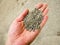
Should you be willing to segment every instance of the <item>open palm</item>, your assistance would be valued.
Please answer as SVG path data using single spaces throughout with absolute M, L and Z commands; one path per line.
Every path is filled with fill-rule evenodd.
M 24 18 L 27 14 L 29 12 L 28 9 L 26 9 L 21 13 L 23 14 L 21 14 L 14 20 L 9 29 L 7 43 L 6 41 L 6 45 L 28 45 L 34 40 L 41 30 L 39 30 L 31 31 L 31 32 L 25 29 L 27 28 L 24 27 L 23 20 Z M 44 18 L 43 19 L 42 23 L 40 25 L 41 29 L 42 29 L 46 22 L 48 18 L 47 13 L 48 11 L 47 4 L 38 4 L 37 3 L 36 8 L 40 9 L 43 13 Z

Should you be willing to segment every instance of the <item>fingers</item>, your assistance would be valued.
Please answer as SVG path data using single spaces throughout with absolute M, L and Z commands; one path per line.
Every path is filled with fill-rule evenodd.
M 41 3 L 40 5 L 40 3 L 36 5 L 36 8 L 40 9 L 42 12 L 46 9 L 48 5 L 47 4 L 43 4 Z
M 43 12 L 43 16 L 47 15 L 48 11 L 47 5 L 48 6 L 47 4 L 43 4 L 41 3 L 40 5 L 40 3 L 36 5 L 36 8 L 42 11 Z
M 47 21 L 48 17 L 49 16 L 45 15 L 41 24 L 40 23 L 41 30 Z
M 36 5 L 37 10 L 38 9 L 42 7 L 43 5 L 44 4 L 40 3 Z
M 43 13 L 43 16 L 47 15 L 48 11 L 48 8 L 46 8 Z
M 43 4 L 43 5 L 40 9 L 43 13 L 44 11 L 47 7 L 47 4 Z
M 41 24 L 40 23 L 41 28 L 44 26 L 48 18 L 47 13 L 48 13 L 48 9 L 47 6 L 49 5 L 45 4 L 37 4 L 37 7 L 35 7 L 42 11 L 43 14 L 41 14 L 45 17 L 44 18 Z
M 43 13 L 43 17 L 44 15 L 42 23 L 40 25 L 41 29 L 42 29 L 46 22 L 48 18 L 47 14 L 48 12 L 47 4 L 44 4 L 40 9 Z
M 17 20 L 18 22 L 22 21 L 27 14 L 28 14 L 29 10 L 27 9 L 26 9 L 16 18 L 16 22 Z

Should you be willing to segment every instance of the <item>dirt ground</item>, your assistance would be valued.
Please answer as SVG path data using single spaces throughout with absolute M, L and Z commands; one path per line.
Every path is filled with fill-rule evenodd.
M 7 33 L 10 25 L 15 18 L 26 8 L 28 8 L 30 10 L 35 7 L 33 6 L 36 5 L 38 3 L 47 3 L 49 8 L 48 18 L 49 16 L 49 18 L 46 24 L 39 35 L 38 36 L 35 40 L 31 45 L 60 45 L 60 0 L 0 0 L 0 45 L 4 45 L 5 43 L 6 38 L 7 40 L 6 36 L 7 38 Z

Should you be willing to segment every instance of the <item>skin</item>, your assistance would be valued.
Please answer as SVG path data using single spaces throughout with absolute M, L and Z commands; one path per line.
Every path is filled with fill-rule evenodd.
M 6 41 L 6 45 L 30 45 L 31 43 L 37 36 L 40 32 L 41 30 L 37 30 L 37 29 L 34 31 L 27 31 L 25 27 L 24 26 L 23 21 L 24 17 L 28 14 L 29 10 L 27 9 L 26 9 L 13 21 L 9 29 L 8 33 L 8 37 Z M 40 25 L 41 29 L 42 29 L 45 24 L 46 24 L 48 17 L 47 15 L 48 11 L 47 4 L 40 4 L 40 3 L 36 5 L 36 9 L 37 8 L 43 12 L 43 16 L 44 16 L 42 23 Z

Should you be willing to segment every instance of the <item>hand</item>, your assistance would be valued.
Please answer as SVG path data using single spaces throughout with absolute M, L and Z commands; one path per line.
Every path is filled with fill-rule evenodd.
M 25 29 L 23 22 L 24 17 L 26 16 L 29 11 L 27 10 L 29 9 L 25 9 L 22 13 L 22 14 L 19 15 L 13 22 L 10 27 L 8 34 L 8 38 L 6 44 L 7 45 L 28 45 L 34 40 L 41 30 L 37 30 L 33 31 L 29 32 L 31 31 L 27 31 L 27 29 Z M 42 23 L 40 25 L 41 29 L 42 29 L 46 22 L 48 18 L 47 13 L 48 11 L 47 4 L 38 4 L 37 3 L 36 8 L 41 9 L 42 13 L 43 11 L 43 17 L 44 15 Z

